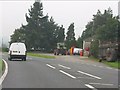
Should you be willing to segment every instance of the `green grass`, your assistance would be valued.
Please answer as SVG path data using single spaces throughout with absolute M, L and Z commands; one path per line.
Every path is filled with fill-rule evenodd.
M 36 53 L 27 53 L 28 56 L 32 56 L 44 58 L 51 59 L 55 59 L 55 56 L 51 56 L 42 54 Z
M 117 62 L 109 62 L 103 61 L 103 63 L 111 67 L 117 68 L 120 69 L 120 60 L 119 62 L 115 61 Z
M 0 74 L 2 71 L 2 66 L 3 62 L 0 58 Z
M 111 67 L 120 69 L 120 61 L 118 62 L 119 61 L 113 62 L 109 62 L 104 60 L 103 59 L 101 63 L 105 64 Z M 99 59 L 93 57 L 89 57 L 90 60 L 95 60 L 93 61 L 99 62 Z

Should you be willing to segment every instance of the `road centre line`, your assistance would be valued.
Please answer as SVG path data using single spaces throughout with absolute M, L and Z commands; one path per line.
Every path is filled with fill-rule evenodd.
M 110 67 L 105 67 L 108 69 L 113 69 Z
M 79 78 L 89 79 L 93 79 L 95 78 L 85 77 L 76 77 Z
M 102 68 L 104 66 L 97 66 Z
M 98 90 L 96 88 L 88 84 L 86 84 L 84 85 L 91 89 L 96 90 Z
M 26 58 L 31 60 L 33 59 L 31 58 Z
M 114 69 L 117 71 L 118 71 L 118 69 Z
M 113 86 L 113 84 L 109 84 L 101 83 L 90 83 L 88 84 L 100 85 L 112 86 Z
M 86 65 L 91 65 L 87 63 L 86 63 Z
M 74 79 L 76 79 L 76 77 L 68 73 L 63 71 L 64 70 L 59 70 L 60 72 Z
M 93 75 L 80 71 L 76 71 L 82 74 L 84 74 L 92 77 L 98 79 L 102 79 L 100 77 Z
M 57 69 L 51 65 L 47 64 L 46 63 L 47 66 L 53 69 Z
M 69 67 L 67 67 L 63 65 L 59 64 L 58 65 L 58 66 L 68 69 L 72 69 Z
M 96 66 L 98 65 L 94 65 L 92 66 Z

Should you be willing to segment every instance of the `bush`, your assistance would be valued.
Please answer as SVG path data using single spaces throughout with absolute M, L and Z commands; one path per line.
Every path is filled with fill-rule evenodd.
M 91 43 L 90 51 L 91 55 L 97 58 L 98 56 L 98 48 L 99 44 L 98 40 L 96 40 Z
M 2 50 L 2 52 L 8 52 L 8 48 L 3 47 Z

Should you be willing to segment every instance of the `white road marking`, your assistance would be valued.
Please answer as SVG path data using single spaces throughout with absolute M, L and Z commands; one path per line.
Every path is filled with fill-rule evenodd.
M 110 67 L 105 67 L 108 69 L 113 69 Z
M 67 69 L 72 69 L 69 67 L 67 67 L 60 64 L 58 64 L 59 66 Z
M 88 65 L 91 65 L 87 63 L 85 63 Z
M 93 79 L 95 78 L 83 77 L 76 77 L 79 78 L 89 79 Z
M 84 85 L 91 89 L 98 90 L 96 89 L 92 86 L 88 84 L 86 84 Z
M 102 79 L 100 77 L 93 75 L 80 71 L 76 71 L 82 74 L 84 74 L 92 77 L 98 79 Z
M 61 70 L 59 70 L 60 72 L 74 79 L 76 79 L 76 77 L 72 75 L 71 75 L 68 73 Z
M 118 69 L 114 69 L 117 71 L 118 71 Z
M 113 84 L 109 84 L 101 83 L 90 83 L 88 84 L 100 85 L 112 86 L 113 86 Z
M 31 60 L 33 59 L 31 58 L 26 58 Z
M 3 75 L 1 76 L 0 81 L 0 85 L 1 85 L 5 78 L 8 72 L 8 66 L 7 62 L 3 59 L 2 60 L 4 61 L 5 65 L 5 70 Z
M 92 65 L 96 67 L 98 65 Z
M 46 63 L 47 66 L 53 69 L 57 69 L 51 65 L 47 64 Z
M 104 66 L 97 66 L 102 68 Z

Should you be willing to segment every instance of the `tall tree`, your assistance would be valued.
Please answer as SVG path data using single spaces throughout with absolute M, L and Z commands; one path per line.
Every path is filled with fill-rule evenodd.
M 58 42 L 64 42 L 65 36 L 64 34 L 65 30 L 63 26 L 64 25 L 62 25 L 58 27 L 58 34 L 57 32 L 58 36 Z
M 41 27 L 43 16 L 43 7 L 41 2 L 36 2 L 33 4 L 33 8 L 31 5 L 31 9 L 28 9 L 29 13 L 29 15 L 26 14 L 26 20 L 28 24 L 27 24 L 25 28 L 26 30 L 26 43 L 30 50 L 31 47 L 32 48 L 37 49 L 41 46 L 40 42 L 41 38 L 40 37 L 42 36 L 41 31 L 42 33 L 41 28 L 43 27 Z
M 77 43 L 77 47 L 82 48 L 83 48 L 83 41 L 82 37 L 79 37 L 76 42 L 77 42 L 76 45 Z
M 68 28 L 68 30 L 66 40 L 66 45 L 68 49 L 73 46 L 76 46 L 76 43 L 74 30 L 74 23 L 70 24 L 70 26 Z
M 108 10 L 104 10 L 104 11 L 103 15 L 98 9 L 98 11 L 96 15 L 93 15 L 93 20 L 89 23 L 86 25 L 86 28 L 82 34 L 82 38 L 85 39 L 92 38 L 94 40 L 91 45 L 91 52 L 94 53 L 94 54 L 97 58 L 98 49 L 98 46 L 99 42 L 112 42 L 117 41 L 118 25 L 118 19 L 117 17 L 113 17 L 112 11 L 109 7 Z
M 25 37 L 24 28 L 22 27 L 19 29 L 15 29 L 14 33 L 15 34 L 11 35 L 11 39 L 10 44 L 14 42 L 25 42 Z
M 31 5 L 31 9 L 28 9 L 29 13 L 24 17 L 26 17 L 27 25 L 22 25 L 22 27 L 21 27 L 19 31 L 19 29 L 15 30 L 14 34 L 11 37 L 11 42 L 12 42 L 16 41 L 19 36 L 20 39 L 24 39 L 25 42 L 27 46 L 27 49 L 30 50 L 33 48 L 35 49 L 33 50 L 40 50 L 49 51 L 53 50 L 56 46 L 57 41 L 58 42 L 60 42 L 64 41 L 65 36 L 64 33 L 64 29 L 62 25 L 60 26 L 57 25 L 59 24 L 56 24 L 52 16 L 49 20 L 49 18 L 48 14 L 44 16 L 43 13 L 43 7 L 41 2 L 36 2 L 33 4 L 33 8 Z M 21 36 L 24 35 L 24 38 Z

